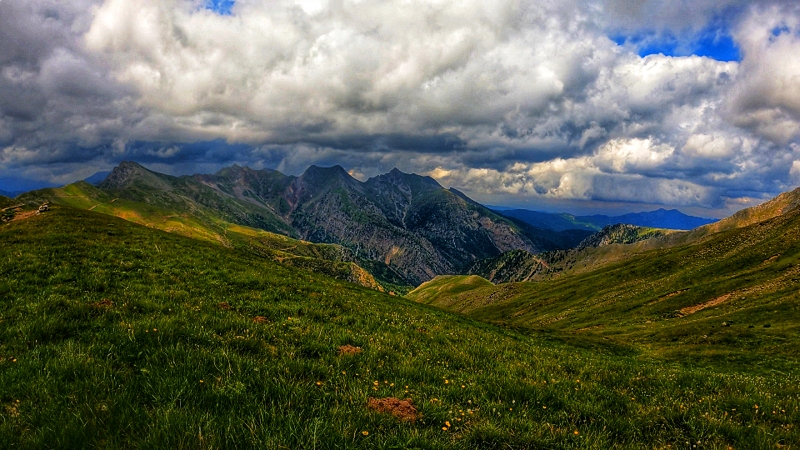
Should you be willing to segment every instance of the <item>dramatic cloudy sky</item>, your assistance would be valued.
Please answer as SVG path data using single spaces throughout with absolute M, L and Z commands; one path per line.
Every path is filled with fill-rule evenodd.
M 158 171 L 176 174 L 210 172 L 234 163 L 298 174 L 309 165 L 341 165 L 361 179 L 392 169 L 427 174 L 488 204 L 574 210 L 605 206 L 619 210 L 644 210 L 663 205 L 706 215 L 723 215 L 800 185 L 800 7 L 793 1 L 700 0 L 675 2 L 638 0 L 271 0 L 0 0 L 0 177 L 19 177 L 66 184 L 130 158 Z

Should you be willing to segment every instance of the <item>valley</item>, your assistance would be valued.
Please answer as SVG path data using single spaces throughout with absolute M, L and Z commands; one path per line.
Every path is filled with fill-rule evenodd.
M 428 180 L 396 172 L 361 187 L 334 169 L 309 172 L 310 183 L 329 187 L 314 189 L 271 173 L 235 167 L 216 176 L 170 177 L 128 164 L 95 187 L 85 182 L 30 192 L 2 204 L 24 204 L 23 213 L 50 201 L 50 210 L 0 225 L 0 427 L 0 442 L 21 447 L 308 448 L 577 448 L 791 448 L 800 442 L 800 362 L 794 349 L 798 347 L 800 191 L 789 192 L 756 208 L 690 231 L 610 224 L 593 234 L 548 231 L 537 238 L 534 227 L 498 216 L 460 194 L 437 188 Z M 417 270 L 394 257 L 425 246 L 466 263 L 444 275 L 435 273 L 414 289 L 407 280 Z M 242 183 L 224 184 L 233 171 L 258 178 L 261 191 L 242 191 Z M 381 408 L 403 402 L 403 417 Z M 308 218 L 319 214 L 337 219 L 317 225 Z M 471 242 L 485 253 L 459 249 L 458 242 Z M 443 226 L 439 218 L 469 221 L 460 226 Z M 270 188 L 296 195 L 270 199 Z M 377 196 L 396 198 L 393 202 L 375 202 Z M 372 230 L 373 241 L 363 239 L 363 230 Z

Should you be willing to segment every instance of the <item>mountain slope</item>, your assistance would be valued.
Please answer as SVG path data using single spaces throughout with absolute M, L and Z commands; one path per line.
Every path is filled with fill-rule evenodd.
M 749 360 L 748 352 L 756 346 L 787 358 L 792 357 L 800 329 L 800 285 L 800 209 L 788 207 L 788 212 L 765 221 L 716 233 L 680 246 L 650 251 L 620 263 L 609 264 L 597 270 L 539 283 L 518 283 L 473 289 L 433 303 L 483 320 L 534 328 L 543 328 L 586 335 L 597 335 L 619 341 L 644 343 L 661 349 L 666 353 L 687 346 L 716 357 L 728 357 Z
M 369 273 L 359 266 L 353 253 L 339 245 L 315 244 L 254 228 L 226 222 L 219 219 L 185 213 L 177 215 L 175 210 L 165 209 L 149 204 L 113 197 L 108 193 L 85 182 L 78 182 L 64 187 L 30 192 L 20 197 L 20 201 L 27 203 L 33 209 L 47 200 L 55 205 L 63 205 L 119 217 L 141 225 L 232 248 L 237 248 L 286 265 L 309 270 L 374 289 L 382 289 L 381 284 Z
M 210 187 L 189 176 L 175 177 L 154 172 L 132 162 L 123 162 L 113 170 L 104 181 L 98 184 L 98 188 L 115 197 L 144 203 L 179 213 L 190 214 L 207 223 L 212 223 L 220 220 L 270 231 L 295 237 L 289 224 L 272 211 L 262 205 L 243 200 L 238 197 Z
M 318 242 L 335 242 L 346 246 L 363 258 L 381 261 L 397 270 L 415 284 L 440 274 L 455 273 L 475 259 L 497 254 L 512 248 L 523 248 L 536 252 L 537 246 L 517 225 L 472 202 L 444 189 L 431 178 L 402 173 L 398 170 L 372 178 L 362 183 L 349 176 L 341 167 L 321 168 L 313 166 L 293 182 L 289 202 L 293 207 L 290 217 L 293 225 L 303 238 Z
M 637 353 L 617 355 L 619 348 L 608 346 L 592 351 L 559 342 L 544 334 L 531 336 L 493 327 L 397 298 L 270 262 L 246 252 L 151 229 L 106 215 L 56 205 L 51 212 L 0 226 L 0 441 L 3 448 L 337 448 L 360 449 L 389 448 L 519 448 L 599 449 L 682 448 L 690 441 L 708 448 L 777 448 L 800 440 L 800 382 L 797 373 L 728 373 L 672 364 Z M 409 399 L 418 415 L 405 421 L 375 407 L 387 398 Z M 773 367 L 773 356 L 756 348 L 764 366 Z
M 710 234 L 721 231 L 744 227 L 785 214 L 800 208 L 800 187 L 791 191 L 783 193 L 772 199 L 757 206 L 741 210 L 731 216 L 712 224 L 707 225 L 697 230 L 692 236 L 695 237 Z
M 469 268 L 467 273 L 481 276 L 495 283 L 530 281 L 539 281 L 568 273 L 583 271 L 613 262 L 622 257 L 635 258 L 634 248 L 628 244 L 660 238 L 674 233 L 674 231 L 641 227 L 623 224 L 607 226 L 583 240 L 575 248 L 534 254 L 521 250 L 510 251 L 499 256 L 478 261 Z
M 6 207 L 14 205 L 15 203 L 13 199 L 5 196 L 4 195 L 0 195 L 0 208 L 6 208 Z
M 117 167 L 98 187 L 111 196 L 146 203 L 164 209 L 190 215 L 207 224 L 223 221 L 268 230 L 314 242 L 339 244 L 351 250 L 358 259 L 371 261 L 367 266 L 373 266 L 406 283 L 418 284 L 439 274 L 450 274 L 462 271 L 476 260 L 498 255 L 506 251 L 518 249 L 534 252 L 571 247 L 585 237 L 584 232 L 555 233 L 534 228 L 498 215 L 457 192 L 444 189 L 433 179 L 394 170 L 361 183 L 339 166 L 327 168 L 311 166 L 299 177 L 287 176 L 273 170 L 255 170 L 238 166 L 222 169 L 217 174 L 173 177 L 152 172 L 134 163 L 126 162 Z

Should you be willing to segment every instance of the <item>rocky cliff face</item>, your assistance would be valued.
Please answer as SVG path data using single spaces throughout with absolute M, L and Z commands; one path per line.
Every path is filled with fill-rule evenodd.
M 536 230 L 498 215 L 457 192 L 445 189 L 431 178 L 394 170 L 363 182 L 356 180 L 339 166 L 324 168 L 312 166 L 299 177 L 288 176 L 272 170 L 257 170 L 236 166 L 220 170 L 217 174 L 172 177 L 152 172 L 134 163 L 125 162 L 115 169 L 99 187 L 130 199 L 168 205 L 183 212 L 198 213 L 210 220 L 216 216 L 224 220 L 277 232 L 314 242 L 337 243 L 349 248 L 359 259 L 381 262 L 415 285 L 439 275 L 463 271 L 476 260 L 496 256 L 507 251 L 520 249 L 531 253 L 558 247 L 562 244 L 538 236 Z

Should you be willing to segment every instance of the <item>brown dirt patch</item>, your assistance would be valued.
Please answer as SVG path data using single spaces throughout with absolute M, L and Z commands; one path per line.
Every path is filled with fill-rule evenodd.
M 679 316 L 682 317 L 693 314 L 701 310 L 715 306 L 716 306 L 728 300 L 731 296 L 731 294 L 726 294 L 707 302 L 701 304 L 683 308 L 679 310 Z
M 356 347 L 348 344 L 348 345 L 339 346 L 338 351 L 340 355 L 355 355 L 360 353 L 363 351 L 360 347 Z
M 269 323 L 269 321 L 266 317 L 262 316 L 257 316 L 253 318 L 253 322 L 256 323 L 261 324 L 265 324 Z
M 217 306 L 221 309 L 224 310 L 228 311 L 232 309 L 231 305 L 227 302 L 219 302 Z
M 369 397 L 367 405 L 368 409 L 381 413 L 388 413 L 402 421 L 415 422 L 419 415 L 418 410 L 414 407 L 412 399 L 409 398 L 401 400 L 395 397 L 391 397 L 380 399 Z
M 18 221 L 27 219 L 36 215 L 37 215 L 38 211 L 20 211 L 16 213 L 14 217 L 11 221 Z
M 91 306 L 98 308 L 108 308 L 112 307 L 114 303 L 110 300 L 106 298 L 105 298 L 100 301 L 95 302 L 91 303 Z

